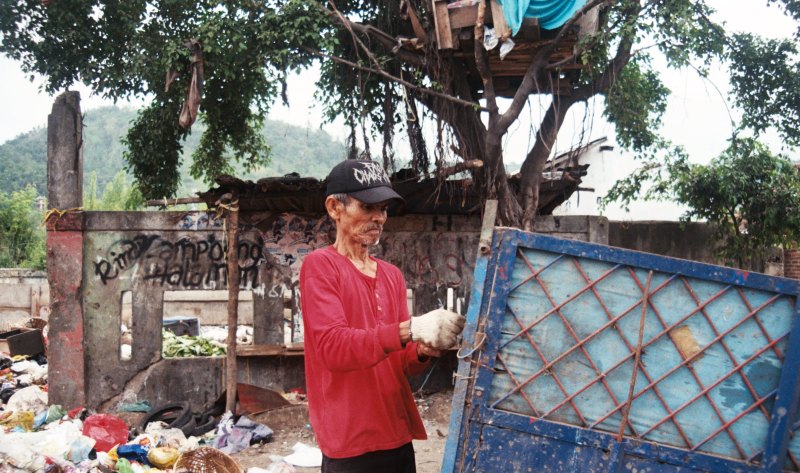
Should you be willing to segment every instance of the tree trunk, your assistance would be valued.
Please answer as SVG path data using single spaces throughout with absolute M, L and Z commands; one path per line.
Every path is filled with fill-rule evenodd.
M 553 95 L 553 99 L 539 128 L 535 144 L 526 157 L 521 168 L 521 182 L 520 195 L 522 210 L 521 228 L 526 231 L 532 231 L 536 216 L 538 211 L 540 184 L 544 166 L 550 155 L 560 128 L 568 110 L 574 102 L 572 98 Z

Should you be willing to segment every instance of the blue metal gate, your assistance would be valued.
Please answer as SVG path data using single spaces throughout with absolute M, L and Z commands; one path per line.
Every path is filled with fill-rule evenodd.
M 478 258 L 464 339 L 468 348 L 461 348 L 452 416 L 442 472 L 551 472 L 800 471 L 800 437 L 793 434 L 798 428 L 798 366 L 800 362 L 800 330 L 797 325 L 798 281 L 502 228 L 495 228 L 490 252 Z

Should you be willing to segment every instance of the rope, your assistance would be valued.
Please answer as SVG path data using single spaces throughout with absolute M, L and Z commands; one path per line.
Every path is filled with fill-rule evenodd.
M 57 217 L 53 223 L 54 226 L 65 214 L 73 212 L 79 212 L 84 210 L 81 206 L 73 208 L 62 210 L 55 208 L 48 210 L 44 215 L 42 221 L 40 225 L 45 226 L 50 217 L 55 214 Z
M 230 212 L 238 212 L 239 210 L 238 204 L 240 200 L 236 199 L 238 200 L 233 201 L 229 204 L 217 203 L 216 213 L 215 218 L 220 218 L 224 210 L 228 210 Z
M 473 347 L 470 348 L 468 353 L 462 354 L 462 350 L 467 347 L 462 347 L 458 350 L 456 355 L 458 359 L 463 359 L 471 356 L 479 349 L 480 349 L 485 342 L 487 338 L 486 332 L 480 332 L 475 335 L 481 335 L 481 339 L 473 343 Z

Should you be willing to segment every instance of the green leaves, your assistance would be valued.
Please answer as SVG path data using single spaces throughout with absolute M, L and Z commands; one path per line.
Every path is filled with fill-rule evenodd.
M 606 95 L 606 100 L 604 114 L 608 120 L 616 125 L 617 139 L 621 145 L 627 148 L 641 151 L 658 143 L 658 132 L 663 114 L 666 110 L 667 100 L 670 91 L 663 85 L 658 76 L 643 59 L 638 58 L 627 64 Z
M 791 247 L 800 241 L 800 174 L 787 157 L 773 154 L 762 144 L 751 138 L 736 138 L 723 153 L 706 165 L 692 164 L 681 150 L 677 149 L 659 163 L 654 159 L 634 174 L 616 185 L 607 199 L 628 201 L 638 194 L 645 182 L 654 183 L 645 194 L 645 198 L 668 198 L 689 207 L 682 219 L 706 221 L 715 226 L 719 255 L 728 263 L 743 268 L 757 268 L 773 246 Z
M 790 146 L 800 146 L 800 65 L 796 43 L 789 39 L 780 40 L 759 38 L 749 34 L 737 34 L 732 37 L 728 52 L 730 66 L 732 94 L 736 104 L 745 112 L 742 118 L 742 127 L 748 128 L 759 134 L 772 126 Z
M 192 174 L 210 183 L 218 173 L 230 170 L 230 164 L 237 161 L 249 169 L 267 162 L 269 147 L 261 137 L 260 128 L 271 104 L 278 95 L 280 82 L 288 71 L 310 65 L 312 58 L 303 47 L 321 48 L 327 21 L 316 3 L 300 0 L 224 2 L 207 0 L 193 1 L 188 0 L 107 2 L 99 0 L 61 0 L 49 2 L 47 6 L 39 0 L 3 0 L 0 4 L 0 52 L 22 61 L 24 70 L 45 75 L 47 92 L 56 93 L 80 81 L 93 88 L 100 94 L 111 99 L 146 98 L 152 101 L 136 120 L 127 137 L 126 161 L 145 198 L 171 197 L 178 188 L 179 154 L 188 132 L 178 127 L 179 110 L 186 99 L 191 77 L 191 52 L 185 45 L 190 40 L 198 40 L 203 50 L 205 90 L 200 103 L 201 119 L 207 126 L 201 145 L 193 157 Z M 177 75 L 167 91 L 165 75 L 169 72 Z
M 40 224 L 43 215 L 36 207 L 38 194 L 35 188 L 29 185 L 25 189 L 6 194 L 0 190 L 0 267 L 16 267 L 23 268 L 44 269 L 46 264 L 44 231 Z
M 221 356 L 226 354 L 226 347 L 212 340 L 205 338 L 185 335 L 179 336 L 168 330 L 164 329 L 162 332 L 162 356 L 166 358 L 204 356 Z

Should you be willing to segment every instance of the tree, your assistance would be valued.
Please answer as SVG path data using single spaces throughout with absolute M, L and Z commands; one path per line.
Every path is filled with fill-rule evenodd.
M 527 68 L 504 111 L 498 98 L 503 84 L 493 76 L 490 66 L 499 52 L 483 48 L 486 3 L 478 3 L 478 21 L 473 31 L 461 30 L 459 41 L 472 43 L 474 55 L 465 57 L 428 43 L 421 49 L 397 47 L 410 37 L 424 41 L 412 18 L 427 18 L 427 38 L 433 38 L 431 2 L 410 0 L 405 2 L 336 1 L 337 10 L 331 16 L 344 27 L 321 82 L 328 92 L 328 113 L 347 116 L 354 134 L 368 116 L 384 137 L 391 137 L 398 116 L 410 117 L 406 125 L 412 146 L 419 143 L 418 104 L 437 121 L 437 131 L 449 130 L 452 144 L 438 136 L 433 159 L 438 170 L 446 166 L 445 157 L 455 155 L 466 162 L 479 158 L 485 166 L 471 171 L 483 197 L 500 199 L 499 222 L 531 230 L 536 216 L 541 175 L 568 110 L 597 96 L 603 99 L 605 117 L 615 125 L 618 142 L 653 165 L 680 151 L 660 136 L 658 131 L 669 93 L 651 64 L 657 57 L 671 67 L 692 67 L 705 76 L 714 59 L 727 64 L 734 84 L 734 103 L 744 111 L 743 127 L 757 133 L 775 125 L 790 144 L 795 144 L 800 123 L 800 83 L 793 41 L 766 41 L 750 35 L 729 34 L 711 19 L 713 10 L 706 1 L 680 0 L 587 0 L 560 29 L 541 32 L 543 40 L 530 52 Z M 547 108 L 535 131 L 535 139 L 522 164 L 519 188 L 512 188 L 504 166 L 503 137 L 518 120 L 525 104 L 538 98 Z M 566 56 L 555 61 L 554 53 L 572 45 L 574 28 L 592 11 L 598 11 L 597 31 L 586 31 Z M 426 172 L 429 161 L 423 146 L 416 146 L 414 167 Z M 792 0 L 771 0 L 783 6 L 797 19 L 800 1 Z M 384 144 L 384 162 L 390 166 L 391 157 Z M 480 80 L 477 88 L 469 81 Z M 563 80 L 573 78 L 565 88 Z
M 754 268 L 765 261 L 770 249 L 774 247 L 793 248 L 800 240 L 800 173 L 786 156 L 772 154 L 769 149 L 752 138 L 735 138 L 724 152 L 706 165 L 689 163 L 687 155 L 678 153 L 668 161 L 666 172 L 654 180 L 654 184 L 646 193 L 647 198 L 674 200 L 689 207 L 682 217 L 683 220 L 704 220 L 714 225 L 719 254 L 729 263 L 741 268 Z M 636 194 L 629 191 L 626 195 L 622 184 L 615 190 L 623 201 L 628 202 Z
M 669 92 L 652 65 L 657 56 L 671 67 L 691 67 L 705 75 L 713 59 L 725 61 L 735 82 L 733 102 L 748 117 L 741 125 L 757 133 L 772 124 L 792 140 L 800 122 L 796 57 L 790 40 L 771 43 L 744 35 L 730 35 L 711 19 L 713 11 L 706 0 L 587 0 L 564 25 L 552 30 L 541 30 L 541 40 L 531 49 L 518 85 L 502 87 L 490 69 L 499 52 L 482 47 L 489 2 L 478 2 L 476 27 L 460 31 L 459 42 L 473 46 L 469 56 L 438 48 L 431 0 L 381 1 L 377 0 L 232 2 L 173 0 L 166 2 L 137 1 L 111 4 L 97 0 L 6 0 L 0 4 L 0 51 L 23 61 L 25 69 L 46 75 L 51 92 L 80 79 L 113 98 L 150 94 L 153 104 L 141 112 L 128 136 L 126 160 L 145 197 L 163 197 L 175 192 L 180 147 L 188 132 L 177 125 L 192 73 L 202 63 L 205 81 L 199 110 L 208 127 L 192 165 L 192 174 L 209 178 L 227 169 L 230 158 L 254 165 L 265 157 L 266 144 L 253 131 L 284 83 L 285 71 L 309 64 L 313 57 L 323 58 L 319 97 L 329 117 L 343 116 L 351 127 L 351 155 L 359 154 L 356 136 L 360 134 L 364 153 L 372 156 L 372 133 L 381 137 L 384 167 L 395 169 L 392 140 L 397 132 L 405 132 L 412 149 L 412 169 L 421 175 L 434 171 L 443 181 L 452 169 L 469 171 L 482 197 L 499 199 L 499 223 L 531 229 L 536 216 L 541 173 L 569 109 L 601 96 L 606 118 L 616 126 L 618 142 L 656 163 L 672 145 L 659 137 L 658 130 Z M 547 107 L 523 163 L 518 188 L 512 184 L 504 166 L 503 138 L 520 117 L 526 103 L 537 99 Z M 799 0 L 771 0 L 798 20 Z M 575 38 L 575 28 L 596 11 L 598 25 Z M 436 126 L 433 140 L 422 131 L 421 117 L 432 118 Z M 183 74 L 165 91 L 163 73 L 172 70 Z M 504 111 L 500 95 L 512 98 Z M 469 167 L 480 159 L 484 167 Z
M 138 210 L 142 209 L 145 203 L 144 199 L 136 186 L 131 184 L 124 171 L 119 171 L 110 182 L 106 185 L 102 196 L 98 198 L 97 193 L 97 175 L 93 170 L 89 175 L 87 189 L 84 199 L 83 210 L 98 210 L 115 211 Z
M 45 265 L 45 246 L 44 231 L 40 224 L 43 215 L 36 209 L 37 193 L 36 188 L 30 185 L 23 189 L 9 194 L 0 191 L 0 267 L 44 269 Z

